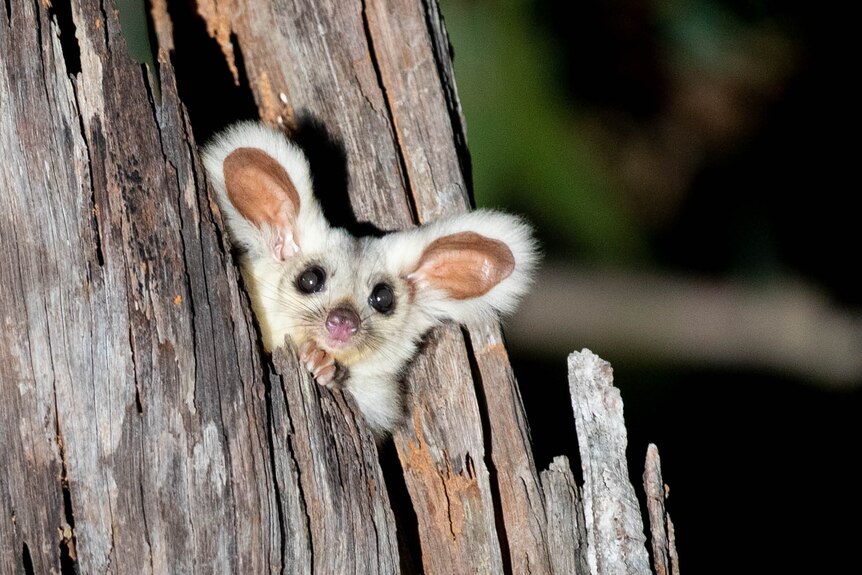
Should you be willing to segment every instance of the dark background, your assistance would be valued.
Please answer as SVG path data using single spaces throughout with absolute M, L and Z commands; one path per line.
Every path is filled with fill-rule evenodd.
M 456 77 L 467 120 L 477 202 L 523 212 L 537 225 L 549 265 L 587 274 L 609 269 L 632 276 L 632 298 L 638 290 L 637 277 L 692 278 L 708 286 L 753 286 L 761 293 L 779 292 L 791 285 L 803 285 L 854 326 L 850 350 L 862 355 L 859 213 L 854 138 L 860 93 L 851 87 L 850 22 L 834 4 L 730 0 L 611 1 L 443 0 L 442 7 L 455 53 Z M 625 403 L 631 477 L 638 485 L 648 442 L 659 444 L 683 573 L 829 573 L 850 568 L 859 530 L 860 372 L 839 379 L 755 361 L 699 362 L 698 358 L 643 354 L 641 342 L 609 339 L 573 327 L 569 346 L 540 353 L 513 345 L 530 337 L 512 334 L 512 357 L 530 418 L 538 463 L 542 468 L 559 452 L 577 459 L 566 385 L 565 351 L 588 347 L 611 363 Z M 801 315 L 786 326 L 819 341 Z M 574 288 L 568 304 L 577 308 L 582 292 Z M 534 291 L 542 294 L 541 274 Z

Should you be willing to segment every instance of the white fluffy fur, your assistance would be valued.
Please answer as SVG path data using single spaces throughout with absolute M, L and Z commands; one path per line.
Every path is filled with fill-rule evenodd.
M 313 194 L 308 164 L 302 152 L 280 133 L 256 123 L 241 123 L 218 135 L 204 150 L 204 161 L 232 242 L 247 249 L 241 264 L 267 349 L 274 349 L 289 337 L 297 346 L 310 339 L 350 370 L 344 387 L 353 394 L 371 429 L 380 436 L 394 428 L 402 417 L 401 375 L 423 335 L 435 325 L 446 319 L 467 323 L 492 317 L 497 313 L 510 313 L 529 286 L 538 253 L 529 226 L 516 216 L 484 210 L 456 216 L 410 230 L 393 233 L 378 239 L 355 239 L 342 230 L 329 227 Z M 231 203 L 226 190 L 223 165 L 226 157 L 240 146 L 262 149 L 285 168 L 301 199 L 294 233 L 301 252 L 281 262 L 272 257 L 273 230 L 248 222 Z M 437 238 L 461 232 L 473 232 L 507 244 L 516 262 L 513 272 L 482 296 L 466 300 L 453 300 L 443 290 L 414 288 L 406 277 L 415 270 L 425 249 Z M 363 319 L 363 329 L 376 335 L 355 357 L 327 347 L 320 340 L 327 309 L 347 302 Z M 294 280 L 309 262 L 324 266 L 328 275 L 325 291 L 319 296 L 299 293 Z M 395 311 L 383 318 L 367 304 L 371 287 L 382 280 L 392 284 L 397 296 Z M 320 307 L 319 326 L 309 325 L 309 319 L 297 315 L 312 305 Z
M 257 122 L 241 122 L 230 127 L 207 143 L 203 154 L 205 169 L 217 195 L 217 200 L 233 242 L 257 255 L 269 255 L 274 231 L 267 227 L 262 230 L 245 220 L 228 199 L 225 183 L 223 164 L 229 154 L 239 148 L 247 147 L 264 150 L 284 167 L 299 194 L 301 205 L 297 223 L 297 242 L 310 249 L 315 248 L 317 241 L 325 236 L 329 227 L 313 194 L 312 180 L 308 163 L 302 151 L 279 132 Z
M 439 321 L 449 319 L 461 323 L 467 323 L 488 318 L 492 313 L 508 314 L 513 312 L 520 299 L 531 285 L 531 276 L 537 260 L 536 244 L 530 227 L 518 217 L 496 211 L 478 210 L 473 212 L 455 216 L 409 230 L 390 234 L 379 240 L 388 259 L 387 265 L 392 269 L 412 271 L 427 246 L 438 238 L 461 232 L 474 232 L 491 239 L 499 240 L 508 246 L 515 259 L 515 270 L 486 294 L 477 298 L 459 301 L 447 297 L 444 292 L 432 291 L 418 294 L 416 302 L 427 314 Z

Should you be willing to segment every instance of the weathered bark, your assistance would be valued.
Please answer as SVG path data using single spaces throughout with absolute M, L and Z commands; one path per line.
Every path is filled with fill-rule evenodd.
M 35 572 L 59 571 L 63 554 L 84 572 L 189 571 L 211 565 L 215 570 L 263 570 L 280 560 L 279 522 L 276 514 L 261 370 L 249 317 L 236 288 L 236 272 L 224 254 L 204 190 L 197 187 L 201 172 L 168 66 L 160 69 L 164 83 L 161 104 L 153 103 L 146 71 L 128 59 L 115 13 L 91 1 L 72 6 L 81 62 L 62 52 L 57 25 L 45 3 L 12 2 L 10 20 L 0 13 L 2 121 L 3 180 L 2 259 L 2 310 L 8 326 L 4 333 L 1 437 L 22 446 L 3 450 L 4 494 L 16 522 L 1 521 L 4 572 L 22 568 L 21 550 L 27 548 Z M 70 78 L 67 62 L 81 71 Z M 58 527 L 70 534 L 58 542 Z
M 583 501 L 587 540 L 587 561 L 591 573 L 605 574 L 618 573 L 650 573 L 642 520 L 634 489 L 629 480 L 625 453 L 627 441 L 619 390 L 613 387 L 611 366 L 587 350 L 572 354 L 568 358 L 570 389 L 575 416 L 584 481 Z
M 670 516 L 666 511 L 665 504 L 669 489 L 664 483 L 662 478 L 658 448 L 653 444 L 649 444 L 647 452 L 643 480 L 646 497 L 646 504 L 650 523 L 653 563 L 656 575 L 679 575 L 678 559 L 672 522 Z
M 283 350 L 275 355 L 276 368 L 283 375 L 270 378 L 274 447 L 272 454 L 280 487 L 286 486 L 289 494 L 295 491 L 296 468 L 299 472 L 299 489 L 302 499 L 295 503 L 282 500 L 281 507 L 285 527 L 293 532 L 284 532 L 283 539 L 284 546 L 297 546 L 296 536 L 304 537 L 305 517 L 296 516 L 295 509 L 303 509 L 307 515 L 307 529 L 312 555 L 291 557 L 288 553 L 279 570 L 304 573 L 312 566 L 315 573 L 377 573 L 386 574 L 398 571 L 399 561 L 393 516 L 371 436 L 360 421 L 359 413 L 349 405 L 344 394 L 332 393 L 317 386 L 300 366 L 293 350 Z
M 564 456 L 557 456 L 548 468 L 540 474 L 546 501 L 547 524 L 549 547 L 554 550 L 551 554 L 553 572 L 561 574 L 565 573 L 584 575 L 590 572 L 586 558 L 586 529 L 583 514 L 583 506 L 581 494 L 573 476 L 568 459 Z
M 319 119 L 346 148 L 350 178 L 350 200 L 357 217 L 385 229 L 412 225 L 466 210 L 470 202 L 462 168 L 467 161 L 463 124 L 457 100 L 443 28 L 435 2 L 404 0 L 357 2 L 318 2 L 279 8 L 267 2 L 224 2 L 213 0 L 200 3 L 200 11 L 228 57 L 241 48 L 250 85 L 263 118 L 278 124 L 309 116 Z M 427 572 L 479 571 L 497 573 L 507 563 L 517 572 L 549 571 L 547 543 L 541 526 L 545 520 L 537 473 L 532 459 L 524 413 L 497 325 L 477 326 L 470 333 L 479 376 L 474 383 L 463 337 L 453 326 L 437 330 L 426 358 L 413 367 L 410 378 L 412 423 L 396 435 L 396 442 L 419 523 L 420 537 L 440 551 L 422 556 Z M 484 436 L 476 390 L 480 390 L 489 406 L 488 437 Z M 457 405 L 461 408 L 439 420 L 438 405 Z M 501 548 L 496 530 L 502 529 L 509 536 Z M 279 23 L 279 33 L 272 34 L 271 22 Z M 309 66 L 308 61 L 328 63 Z M 496 518 L 495 505 L 503 512 Z
M 315 393 L 295 394 L 313 388 L 306 374 L 283 368 L 285 375 L 267 374 L 246 303 L 214 220 L 191 132 L 178 100 L 171 66 L 161 65 L 161 103 L 154 102 L 148 72 L 127 57 L 115 9 L 102 11 L 97 1 L 73 4 L 80 64 L 60 46 L 58 24 L 43 3 L 12 2 L 10 16 L 0 9 L 0 88 L 3 209 L 0 249 L 4 329 L 0 413 L 0 500 L 2 504 L 0 571 L 48 572 L 76 562 L 82 572 L 304 572 L 393 572 L 398 562 L 391 511 L 370 438 L 343 401 L 320 400 L 333 417 L 314 416 L 306 427 L 306 412 L 318 406 Z M 308 452 L 307 434 L 349 438 L 326 450 Z M 81 72 L 71 78 L 64 57 Z
M 224 243 L 166 50 L 159 59 L 160 97 L 154 97 L 153 76 L 128 58 L 111 1 L 76 0 L 63 30 L 45 2 L 13 2 L 0 11 L 0 178 L 4 205 L 0 219 L 0 305 L 6 327 L 0 350 L 0 572 L 50 572 L 76 566 L 82 572 L 390 573 L 414 567 L 428 573 L 608 573 L 614 559 L 631 572 L 647 570 L 643 531 L 624 462 L 625 435 L 620 412 L 611 419 L 602 410 L 611 397 L 608 368 L 586 352 L 570 359 L 570 376 L 586 485 L 580 491 L 563 457 L 539 478 L 531 453 L 529 427 L 497 324 L 438 328 L 409 372 L 408 420 L 394 438 L 412 510 L 394 509 L 401 521 L 415 521 L 416 566 L 398 552 L 393 511 L 373 442 L 348 396 L 316 387 L 288 348 L 270 359 L 262 352 L 245 297 Z M 308 116 L 321 123 L 346 151 L 351 207 L 358 218 L 385 229 L 402 228 L 469 209 L 469 160 L 444 27 L 434 0 L 273 3 L 263 0 L 199 0 L 198 8 L 239 83 L 248 82 L 263 119 L 292 129 Z M 167 51 L 172 46 L 170 21 L 163 2 L 153 2 L 158 40 Z M 623 522 L 623 541 L 608 529 L 603 509 Z

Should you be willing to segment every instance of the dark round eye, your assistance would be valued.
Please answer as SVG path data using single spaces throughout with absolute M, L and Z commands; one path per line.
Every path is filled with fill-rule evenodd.
M 393 309 L 394 303 L 394 294 L 392 288 L 388 284 L 380 283 L 374 287 L 369 298 L 369 305 L 380 313 L 389 313 Z
M 298 277 L 296 281 L 297 288 L 302 292 L 308 294 L 314 293 L 319 291 L 324 287 L 326 275 L 323 269 L 317 266 L 311 266 L 303 271 Z

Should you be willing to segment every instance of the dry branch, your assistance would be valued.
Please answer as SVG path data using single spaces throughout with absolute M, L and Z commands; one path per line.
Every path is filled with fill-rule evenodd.
M 583 500 L 587 539 L 587 561 L 591 572 L 600 575 L 616 573 L 650 573 L 643 526 L 638 503 L 629 477 L 625 454 L 627 439 L 619 390 L 613 386 L 611 366 L 588 350 L 570 354 L 568 361 L 570 389 L 578 434 L 578 440 L 584 479 Z
M 540 474 L 546 502 L 547 526 L 549 546 L 553 551 L 551 555 L 552 571 L 559 574 L 585 575 L 590 573 L 586 557 L 586 528 L 583 513 L 583 505 L 580 491 L 573 476 L 568 459 L 564 456 L 557 456 L 548 468 Z
M 572 341 L 590 341 L 593 346 L 674 363 L 749 367 L 793 374 L 809 382 L 829 387 L 851 389 L 862 383 L 862 313 L 838 306 L 811 286 L 792 281 L 747 285 L 741 282 L 721 282 L 699 278 L 670 277 L 640 272 L 576 268 L 559 263 L 548 262 L 543 268 L 541 289 L 528 293 L 517 314 L 507 322 L 507 334 L 511 342 L 533 353 L 553 356 L 569 352 Z
M 647 452 L 643 480 L 650 526 L 653 560 L 656 575 L 679 575 L 678 560 L 673 533 L 673 527 L 670 517 L 665 508 L 665 502 L 668 490 L 662 479 L 658 449 L 654 444 L 649 444 Z
M 191 133 L 179 103 L 170 65 L 161 66 L 162 99 L 154 103 L 148 72 L 127 57 L 116 11 L 94 0 L 73 2 L 71 22 L 62 31 L 48 2 L 12 2 L 0 11 L 0 138 L 3 215 L 0 221 L 0 308 L 7 323 L 0 352 L 3 378 L 0 388 L 0 498 L 4 520 L 0 521 L 0 571 L 56 572 L 76 564 L 81 573 L 197 571 L 263 572 L 280 565 L 283 552 L 273 473 L 264 379 L 250 316 L 213 219 Z
M 245 297 L 225 247 L 166 51 L 160 59 L 161 98 L 154 97 L 153 74 L 128 58 L 112 1 L 75 0 L 71 22 L 61 21 L 47 2 L 13 2 L 0 9 L 0 178 L 4 208 L 0 212 L 0 308 L 6 325 L 0 350 L 0 572 L 66 572 L 385 573 L 414 569 L 430 573 L 572 573 L 647 572 L 638 507 L 625 471 L 625 435 L 618 392 L 611 387 L 608 366 L 587 352 L 572 355 L 570 378 L 586 485 L 579 490 L 563 457 L 539 478 L 532 456 L 527 422 L 498 324 L 436 329 L 408 376 L 410 418 L 394 438 L 410 510 L 394 508 L 378 462 L 377 451 L 348 396 L 320 389 L 297 364 L 293 350 L 263 355 Z M 238 81 L 252 91 L 263 119 L 289 127 L 305 116 L 321 122 L 346 151 L 351 206 L 358 218 L 384 228 L 405 227 L 468 209 L 465 136 L 444 29 L 434 0 L 273 3 L 263 0 L 202 0 L 197 4 Z M 415 517 L 414 566 L 396 542 L 396 514 L 402 525 Z M 164 3 L 154 1 L 159 41 L 169 50 L 172 25 Z

